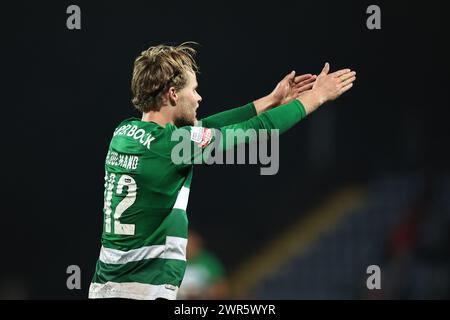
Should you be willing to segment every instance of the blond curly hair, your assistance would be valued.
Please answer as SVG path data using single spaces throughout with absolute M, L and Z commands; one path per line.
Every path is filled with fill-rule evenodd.
M 163 103 L 164 96 L 170 87 L 175 87 L 176 91 L 181 89 L 187 84 L 187 72 L 198 73 L 198 67 L 194 59 L 196 51 L 192 46 L 198 44 L 194 42 L 185 42 L 177 46 L 162 45 L 153 46 L 141 53 L 135 60 L 131 87 L 133 96 L 132 101 L 133 105 L 140 111 L 144 113 L 151 111 L 158 111 Z

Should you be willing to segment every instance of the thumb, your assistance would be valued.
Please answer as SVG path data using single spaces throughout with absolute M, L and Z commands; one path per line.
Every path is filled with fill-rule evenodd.
M 292 71 L 292 72 L 285 77 L 285 78 L 289 80 L 290 82 L 294 80 L 296 72 L 294 71 Z
M 327 62 L 326 62 L 323 69 L 322 68 L 321 75 L 327 75 L 329 71 L 330 67 L 329 63 Z

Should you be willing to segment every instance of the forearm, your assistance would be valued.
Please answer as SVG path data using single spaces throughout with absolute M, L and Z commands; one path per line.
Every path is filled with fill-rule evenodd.
M 297 98 L 301 103 L 303 105 L 307 115 L 311 114 L 314 111 L 321 105 L 325 102 L 325 99 L 321 98 L 319 94 L 313 90 L 309 90 L 301 95 L 301 96 Z
M 223 150 L 233 147 L 237 144 L 242 142 L 249 143 L 251 136 L 248 132 L 253 129 L 258 136 L 258 130 L 268 130 L 266 131 L 277 130 L 281 134 L 285 132 L 302 120 L 306 115 L 306 110 L 300 101 L 295 100 L 290 103 L 281 106 L 263 113 L 246 121 L 239 123 L 222 127 L 216 130 L 216 135 L 220 135 L 221 142 Z M 234 137 L 238 131 L 244 133 L 242 139 L 236 139 L 239 141 L 235 141 Z M 228 141 L 226 140 L 233 136 L 233 141 Z
M 215 135 L 220 141 L 221 145 L 220 149 L 224 150 L 234 147 L 235 145 L 243 142 L 248 143 L 252 137 L 248 132 L 252 129 L 258 135 L 258 130 L 267 130 L 265 131 L 278 130 L 279 135 L 284 133 L 295 125 L 308 115 L 318 108 L 324 101 L 317 92 L 310 90 L 291 102 L 287 104 L 271 109 L 249 119 L 248 120 L 219 127 L 215 129 Z M 243 134 L 242 139 L 236 137 L 238 130 Z M 258 106 L 267 105 L 269 100 L 267 100 Z M 227 141 L 231 137 L 233 137 L 232 141 Z M 229 112 L 235 109 L 228 111 Z
M 254 101 L 254 103 L 253 101 L 256 111 L 256 113 L 259 115 L 264 112 L 269 110 L 277 106 L 277 102 L 270 93 L 269 95 L 266 96 Z
M 201 120 L 202 121 L 198 124 L 204 127 L 217 128 L 237 123 L 245 121 L 257 115 L 256 107 L 253 103 L 249 103 L 241 107 L 235 108 L 222 112 L 213 115 Z
M 273 130 L 275 129 L 279 130 L 280 134 L 285 132 L 295 125 L 299 122 L 307 115 L 304 107 L 300 101 L 296 100 L 289 103 L 270 110 L 261 114 L 253 119 L 260 121 L 256 125 L 254 121 L 251 125 L 256 129 L 260 129 Z
M 277 106 L 277 103 L 271 94 L 256 100 L 241 107 L 235 108 L 222 112 L 215 114 L 200 120 L 199 125 L 205 127 L 217 128 L 233 124 L 242 122 L 250 119 L 253 117 L 271 109 Z

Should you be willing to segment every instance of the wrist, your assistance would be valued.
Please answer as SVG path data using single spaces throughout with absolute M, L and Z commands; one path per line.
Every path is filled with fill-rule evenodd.
M 319 106 L 326 102 L 326 99 L 316 90 L 312 89 L 304 93 L 298 97 L 297 98 L 303 105 L 307 114 L 309 114 L 316 110 Z
M 262 113 L 278 105 L 277 103 L 277 99 L 271 94 L 269 94 L 253 102 L 257 113 L 258 114 Z
M 316 89 L 312 89 L 314 90 L 311 90 L 318 105 L 319 106 L 325 103 L 328 100 Z

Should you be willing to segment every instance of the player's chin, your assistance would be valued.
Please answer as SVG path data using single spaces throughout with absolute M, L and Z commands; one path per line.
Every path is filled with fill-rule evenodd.
M 182 117 L 182 118 L 175 119 L 174 123 L 176 127 L 190 126 L 194 126 L 195 121 L 191 118 L 186 117 Z
M 198 121 L 196 116 L 196 112 L 194 112 L 193 116 L 192 114 L 191 121 L 189 122 L 193 123 L 190 125 L 194 126 Z
M 188 119 L 186 119 L 190 126 L 194 126 L 197 122 L 197 113 L 195 109 L 186 117 Z
M 195 126 L 197 122 L 197 121 L 196 117 L 194 117 L 190 119 L 186 119 L 186 125 L 191 126 Z

